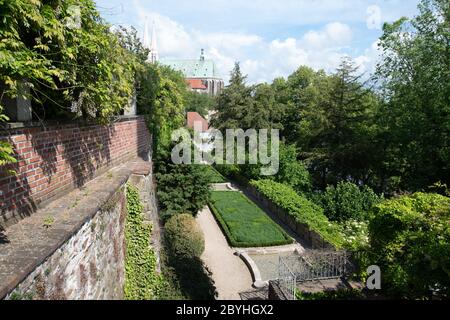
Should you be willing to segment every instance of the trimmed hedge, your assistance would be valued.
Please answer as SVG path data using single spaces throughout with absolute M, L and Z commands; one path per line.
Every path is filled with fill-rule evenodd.
M 209 203 L 210 208 L 232 247 L 254 247 L 282 245 L 292 243 L 292 240 L 283 229 L 269 218 L 266 213 L 244 195 L 240 192 L 226 191 L 214 191 L 212 194 L 212 199 Z
M 179 214 L 171 217 L 165 225 L 165 236 L 167 240 L 170 252 L 179 258 L 197 258 L 201 256 L 205 248 L 204 236 L 195 219 L 191 214 Z
M 327 217 L 323 214 L 323 209 L 298 194 L 289 186 L 269 180 L 253 180 L 249 183 L 259 192 L 276 205 L 282 209 L 299 223 L 307 225 L 310 229 L 318 234 L 326 241 L 333 245 L 337 248 L 341 248 L 343 244 L 343 237 L 340 231 L 339 226 L 329 221 Z

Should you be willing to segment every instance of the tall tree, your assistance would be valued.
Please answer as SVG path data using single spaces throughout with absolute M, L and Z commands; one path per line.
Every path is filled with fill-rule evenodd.
M 385 24 L 380 42 L 384 57 L 377 69 L 377 75 L 383 87 L 387 102 L 383 117 L 386 121 L 386 138 L 391 142 L 385 147 L 388 151 L 386 156 L 389 160 L 385 170 L 398 177 L 400 187 L 410 190 L 418 190 L 440 180 L 450 184 L 450 31 L 450 3 L 446 0 L 422 0 L 419 6 L 419 15 L 412 19 L 403 18 L 391 24 Z
M 251 117 L 249 117 L 249 109 L 252 108 L 253 101 L 252 96 L 252 88 L 247 86 L 245 82 L 246 78 L 241 72 L 239 63 L 236 63 L 234 68 L 231 73 L 229 84 L 222 92 L 218 98 L 217 103 L 217 111 L 212 120 L 212 126 L 217 129 L 222 130 L 239 128 L 246 129 L 251 128 Z
M 321 72 L 314 74 L 311 70 L 303 69 L 295 75 L 295 79 L 298 84 L 294 89 L 293 98 L 299 112 L 295 138 L 303 157 L 309 162 L 316 182 L 321 188 L 325 188 L 327 184 L 334 184 L 341 180 L 351 180 L 357 182 L 367 182 L 369 178 L 371 159 L 371 143 L 376 129 L 373 121 L 377 110 L 377 100 L 373 93 L 365 87 L 357 68 L 349 58 L 344 58 L 334 75 L 328 76 Z

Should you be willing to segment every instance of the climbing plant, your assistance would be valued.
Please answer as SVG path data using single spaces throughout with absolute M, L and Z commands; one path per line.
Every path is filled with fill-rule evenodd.
M 160 276 L 156 274 L 156 257 L 150 245 L 151 225 L 145 225 L 143 220 L 142 213 L 143 208 L 138 191 L 134 186 L 127 184 L 126 188 L 127 204 L 127 215 L 125 232 L 126 242 L 125 275 L 125 281 L 124 294 L 126 299 L 133 300 L 144 300 L 155 299 L 158 294 L 158 289 L 163 280 Z
M 93 0 L 54 0 L 50 1 L 32 0 L 0 0 L 0 75 L 0 82 L 4 87 L 1 94 L 13 98 L 20 94 L 33 100 L 34 115 L 48 118 L 59 117 L 76 117 L 95 118 L 102 122 L 106 122 L 119 113 L 128 103 L 133 92 L 136 57 L 120 45 L 118 37 L 109 30 L 109 26 L 102 21 Z

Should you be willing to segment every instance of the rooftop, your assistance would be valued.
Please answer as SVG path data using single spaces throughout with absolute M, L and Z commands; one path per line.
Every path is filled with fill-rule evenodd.
M 221 78 L 218 74 L 213 60 L 203 59 L 161 59 L 160 62 L 165 65 L 169 66 L 176 70 L 180 71 L 184 74 L 186 78 Z

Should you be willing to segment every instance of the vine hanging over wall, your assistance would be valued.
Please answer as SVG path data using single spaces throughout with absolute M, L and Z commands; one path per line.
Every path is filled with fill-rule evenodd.
M 127 184 L 126 188 L 127 202 L 127 217 L 125 230 L 126 246 L 125 271 L 125 282 L 124 293 L 125 299 L 132 300 L 149 300 L 157 298 L 162 277 L 156 273 L 156 257 L 150 245 L 151 225 L 145 225 L 142 214 L 143 206 L 141 202 L 138 190 L 133 185 Z

